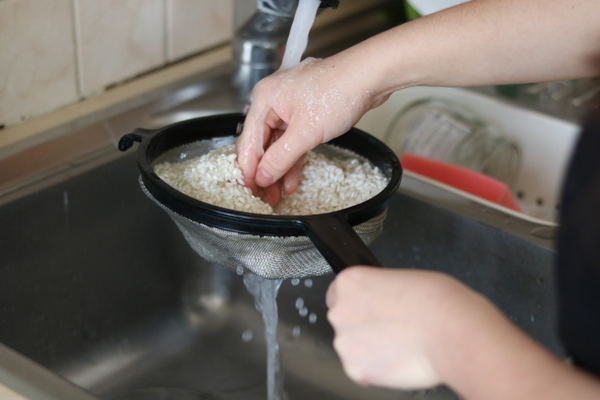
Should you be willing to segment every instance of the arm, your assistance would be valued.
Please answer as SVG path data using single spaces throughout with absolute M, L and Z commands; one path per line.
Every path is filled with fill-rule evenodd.
M 600 3 L 596 0 L 474 0 L 447 10 L 401 25 L 326 59 L 306 62 L 291 70 L 280 71 L 260 82 L 255 89 L 254 98 L 238 146 L 238 157 L 247 185 L 267 187 L 284 177 L 284 190 L 290 194 L 296 188 L 299 160 L 308 150 L 345 132 L 358 121 L 365 112 L 381 104 L 396 90 L 417 85 L 442 86 L 467 86 L 547 81 L 587 77 L 600 74 L 600 24 L 596 18 L 600 13 Z
M 388 93 L 409 86 L 419 85 L 438 86 L 472 86 L 540 82 L 588 77 L 600 74 L 600 25 L 597 18 L 600 12 L 600 3 L 594 0 L 551 0 L 547 1 L 527 0 L 474 0 L 398 27 L 364 42 L 347 51 L 347 56 L 357 58 L 356 52 L 364 53 L 362 59 L 380 58 L 380 62 L 372 63 L 377 69 L 374 75 L 380 79 L 373 83 L 377 92 Z
M 441 273 L 406 270 L 383 270 L 364 267 L 354 267 L 343 271 L 334 280 L 327 293 L 328 318 L 335 330 L 334 346 L 340 357 L 345 370 L 352 379 L 364 385 L 377 385 L 403 389 L 414 389 L 446 384 L 466 399 L 498 400 L 503 399 L 600 399 L 600 381 L 566 364 L 527 337 L 483 297 L 467 288 L 457 281 Z

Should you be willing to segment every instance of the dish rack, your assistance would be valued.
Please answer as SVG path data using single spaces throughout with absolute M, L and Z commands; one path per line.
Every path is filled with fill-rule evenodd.
M 396 92 L 381 106 L 366 113 L 356 126 L 372 134 L 397 150 L 397 144 L 390 135 L 393 125 L 397 123 L 398 115 L 415 104 L 437 101 L 453 105 L 482 121 L 517 147 L 519 155 L 519 166 L 510 185 L 511 191 L 521 209 L 520 213 L 487 202 L 443 184 L 438 185 L 473 200 L 487 204 L 518 217 L 535 221 L 545 225 L 556 225 L 556 221 L 563 178 L 579 131 L 579 125 L 515 105 L 506 101 L 467 89 L 428 87 L 415 87 Z M 415 176 L 432 184 L 437 183 L 421 176 Z

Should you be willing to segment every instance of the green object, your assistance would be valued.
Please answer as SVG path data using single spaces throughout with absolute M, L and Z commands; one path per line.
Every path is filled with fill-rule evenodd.
M 407 20 L 413 20 L 418 18 L 422 16 L 413 8 L 413 6 L 408 2 L 410 1 L 405 0 L 404 4 L 405 12 Z
M 510 98 L 516 98 L 518 94 L 519 89 L 519 85 L 498 85 L 497 88 L 498 92 L 504 96 Z

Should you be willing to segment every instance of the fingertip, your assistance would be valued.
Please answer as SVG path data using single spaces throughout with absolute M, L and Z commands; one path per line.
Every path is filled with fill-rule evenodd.
M 271 185 L 264 188 L 263 195 L 262 199 L 274 208 L 278 206 L 281 201 L 282 193 L 281 182 L 278 181 Z
M 328 308 L 332 308 L 335 303 L 337 299 L 337 291 L 335 283 L 335 279 L 329 286 L 329 287 L 326 293 L 326 304 Z M 329 320 L 329 315 L 328 318 Z
M 273 184 L 274 180 L 273 175 L 272 175 L 263 168 L 259 166 L 256 173 L 255 180 L 256 184 L 260 186 L 265 188 L 268 187 Z
M 283 189 L 285 194 L 288 195 L 292 194 L 297 190 L 299 182 L 299 176 L 296 174 L 286 174 L 284 177 L 284 182 Z

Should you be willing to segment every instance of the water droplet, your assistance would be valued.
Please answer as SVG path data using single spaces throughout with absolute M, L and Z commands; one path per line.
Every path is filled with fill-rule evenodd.
M 300 279 L 296 278 L 294 278 L 291 280 L 291 284 L 294 286 L 296 286 L 300 283 Z
M 310 288 L 313 286 L 313 282 L 312 279 L 309 278 L 304 281 L 304 283 L 305 287 Z
M 252 340 L 253 336 L 253 333 L 251 329 L 246 329 L 242 334 L 242 339 L 244 342 L 248 342 Z
M 310 313 L 309 318 L 309 322 L 314 324 L 317 320 L 317 315 L 314 313 Z
M 536 315 L 531 315 L 530 320 L 532 321 L 530 322 L 535 322 L 536 317 L 534 316 Z
M 300 310 L 301 309 L 304 307 L 304 299 L 302 297 L 298 297 L 296 300 L 295 305 L 296 309 Z
M 301 330 L 302 329 L 298 326 L 294 326 L 293 329 L 292 333 L 294 337 L 296 337 L 300 336 Z
M 238 266 L 236 269 L 236 273 L 239 275 L 243 275 L 244 271 L 244 268 L 242 266 Z
M 299 311 L 299 315 L 302 317 L 305 317 L 308 313 L 308 309 L 306 307 L 302 307 Z

